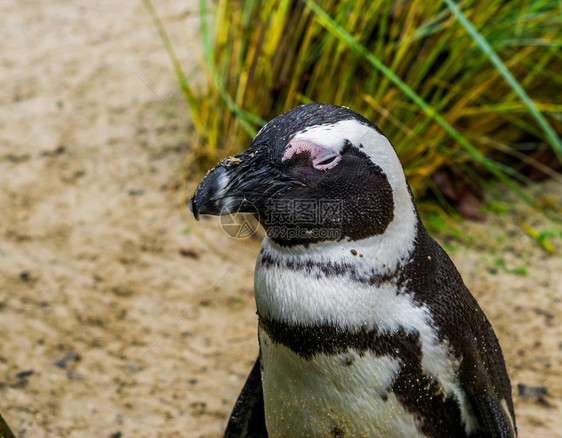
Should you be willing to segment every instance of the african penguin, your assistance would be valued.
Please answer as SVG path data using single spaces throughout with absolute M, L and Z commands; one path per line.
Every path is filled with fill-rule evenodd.
M 420 220 L 402 168 L 392 145 L 375 124 L 347 108 L 321 104 L 306 104 L 278 116 L 261 129 L 249 149 L 216 165 L 202 180 L 189 204 L 196 218 L 201 214 L 220 215 L 231 211 L 254 212 L 267 233 L 258 256 L 255 271 L 255 295 L 258 317 L 259 357 L 235 405 L 224 437 L 473 437 L 516 437 L 516 427 L 510 384 L 500 346 L 491 326 L 446 253 L 428 234 Z

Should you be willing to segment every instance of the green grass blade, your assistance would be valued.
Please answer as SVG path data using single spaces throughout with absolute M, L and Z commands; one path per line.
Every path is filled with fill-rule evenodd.
M 3 438 L 16 438 L 15 435 L 7 424 L 3 418 L 1 414 L 0 415 L 0 437 Z
M 181 67 L 181 65 L 176 55 L 169 37 L 151 1 L 152 0 L 143 0 L 143 4 L 149 13 L 156 27 L 160 37 L 164 45 L 170 59 L 182 92 L 190 108 L 192 114 L 194 126 L 197 132 L 204 132 L 203 125 L 199 116 L 197 100 Z
M 265 125 L 266 121 L 256 115 L 244 110 L 238 106 L 226 89 L 222 80 L 216 64 L 214 60 L 212 47 L 213 41 L 207 26 L 207 15 L 206 0 L 200 0 L 200 8 L 201 30 L 203 39 L 205 59 L 210 70 L 216 87 L 219 91 L 222 98 L 233 113 L 237 115 L 242 126 L 251 137 L 255 136 L 257 132 L 255 128 L 251 123 L 260 126 Z
M 533 116 L 541 126 L 559 159 L 562 163 L 562 141 L 543 116 L 538 110 L 533 102 L 511 73 L 505 66 L 499 57 L 487 41 L 475 28 L 458 7 L 453 0 L 444 0 L 451 11 L 468 32 L 482 50 L 494 65 L 516 93 L 525 104 Z
M 456 141 L 468 152 L 473 159 L 481 164 L 523 199 L 531 205 L 537 206 L 536 201 L 530 197 L 516 184 L 503 173 L 498 168 L 492 161 L 485 157 L 470 143 L 432 107 L 428 104 L 412 89 L 405 83 L 391 70 L 378 59 L 371 54 L 364 46 L 356 41 L 351 34 L 346 31 L 338 24 L 321 8 L 311 0 L 304 0 L 304 2 L 318 17 L 321 24 L 331 33 L 339 39 L 344 42 L 352 49 L 362 56 L 372 65 L 379 70 L 408 97 L 418 106 L 422 109 L 427 116 L 431 118 L 437 123 Z

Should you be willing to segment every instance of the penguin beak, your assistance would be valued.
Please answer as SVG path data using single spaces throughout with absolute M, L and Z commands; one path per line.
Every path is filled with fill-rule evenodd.
M 223 209 L 225 197 L 224 194 L 229 177 L 227 176 L 228 170 L 223 166 L 221 162 L 207 173 L 207 174 L 198 186 L 193 196 L 189 201 L 189 208 L 197 221 L 200 214 L 220 215 Z
M 189 207 L 197 221 L 200 214 L 219 216 L 234 213 L 246 213 L 259 214 L 265 210 L 268 199 L 280 191 L 290 187 L 296 183 L 292 178 L 285 175 L 275 166 L 271 165 L 266 148 L 251 148 L 239 155 L 226 158 L 210 170 L 198 186 L 193 196 L 189 202 Z

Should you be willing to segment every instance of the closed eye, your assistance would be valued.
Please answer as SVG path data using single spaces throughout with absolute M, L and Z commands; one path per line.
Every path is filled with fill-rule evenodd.
M 334 156 L 329 158 L 328 158 L 323 161 L 319 163 L 315 163 L 315 165 L 327 166 L 328 165 L 334 162 L 338 157 L 339 156 Z
M 290 142 L 281 160 L 282 163 L 300 154 L 305 154 L 305 159 L 309 157 L 311 158 L 313 167 L 318 170 L 326 170 L 332 168 L 337 165 L 341 158 L 341 154 L 332 149 L 326 148 L 311 141 L 301 139 L 297 139 Z
M 316 159 L 313 159 L 313 167 L 318 170 L 325 170 L 330 169 L 334 167 L 338 164 L 341 159 L 341 155 L 335 153 L 331 154 L 317 157 Z

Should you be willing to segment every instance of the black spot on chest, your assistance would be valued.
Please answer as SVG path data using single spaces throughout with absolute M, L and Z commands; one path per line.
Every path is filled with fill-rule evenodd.
M 342 358 L 342 362 L 344 366 L 349 366 L 353 365 L 355 361 L 351 355 L 346 355 Z
M 334 438 L 341 438 L 345 437 L 345 432 L 343 428 L 338 426 L 334 426 L 331 430 L 330 432 L 330 436 Z

